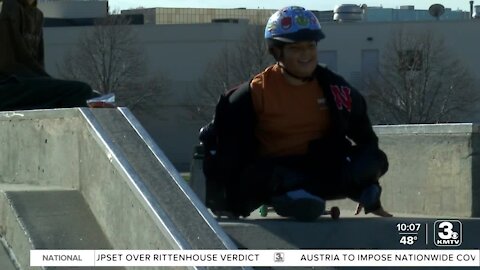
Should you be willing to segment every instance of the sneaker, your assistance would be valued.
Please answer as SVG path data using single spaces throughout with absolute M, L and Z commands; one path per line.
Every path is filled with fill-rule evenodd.
M 272 205 L 277 214 L 284 217 L 291 217 L 297 219 L 297 220 L 306 222 L 315 220 L 325 212 L 325 201 L 319 197 L 313 195 L 302 189 L 298 189 L 300 190 L 290 191 L 283 195 L 273 197 L 271 200 Z

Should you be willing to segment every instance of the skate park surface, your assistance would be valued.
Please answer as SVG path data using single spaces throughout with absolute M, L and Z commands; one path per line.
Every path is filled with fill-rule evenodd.
M 478 143 L 478 126 L 471 124 L 420 126 L 376 127 L 382 147 L 390 157 L 390 171 L 384 178 L 384 207 L 395 214 L 395 218 L 378 218 L 371 215 L 353 215 L 355 204 L 346 200 L 330 202 L 331 206 L 339 206 L 342 212 L 339 221 L 324 215 L 313 223 L 296 222 L 271 214 L 261 218 L 256 210 L 249 218 L 239 220 L 215 219 L 202 203 L 203 195 L 197 188 L 191 189 L 128 109 L 98 109 L 77 108 L 71 109 L 6 112 L 0 113 L 0 165 L 1 169 L 0 182 L 0 269 L 37 269 L 29 266 L 29 250 L 34 249 L 233 249 L 241 248 L 258 249 L 436 249 L 430 236 L 435 221 L 439 219 L 458 219 L 463 225 L 463 242 L 460 249 L 478 249 L 480 242 L 479 210 Z M 413 245 L 405 246 L 399 242 L 398 223 L 421 223 L 418 239 Z

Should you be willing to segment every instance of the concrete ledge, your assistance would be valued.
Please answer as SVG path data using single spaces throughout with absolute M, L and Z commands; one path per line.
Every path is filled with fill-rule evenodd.
M 417 214 L 433 216 L 480 217 L 480 162 L 478 154 L 480 149 L 479 135 L 480 127 L 476 124 L 468 123 L 464 124 L 411 125 L 389 126 L 378 126 L 374 128 L 380 139 L 380 147 L 389 155 L 390 169 L 381 180 L 384 190 L 382 201 L 385 207 L 393 212 Z
M 65 188 L 78 188 L 79 180 L 78 153 L 82 132 L 78 132 L 79 127 L 83 126 L 78 110 L 66 110 L 25 111 L 9 112 L 0 112 L 0 148 L 2 155 L 0 155 L 0 183 L 21 184 L 44 186 L 57 186 Z
M 449 124 L 421 124 L 413 125 L 415 124 L 407 125 L 388 125 L 374 126 L 374 130 L 378 136 L 389 135 L 399 135 L 404 134 L 402 135 L 411 134 L 409 135 L 418 134 L 440 134 L 444 135 L 449 134 L 467 134 L 476 133 L 480 132 L 480 125 L 472 123 L 453 123 Z

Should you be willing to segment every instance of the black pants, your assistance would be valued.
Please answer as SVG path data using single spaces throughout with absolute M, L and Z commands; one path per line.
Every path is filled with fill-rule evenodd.
M 0 78 L 0 111 L 13 110 L 46 109 L 57 108 L 82 107 L 87 107 L 86 100 L 94 96 L 90 86 L 82 82 L 56 79 L 48 77 L 22 77 L 12 76 Z
M 271 197 L 283 194 L 292 190 L 303 189 L 325 200 L 348 198 L 358 202 L 363 190 L 370 185 L 379 185 L 378 178 L 387 171 L 386 155 L 379 149 L 372 150 L 353 147 L 348 155 L 331 159 L 325 158 L 317 158 L 310 156 L 297 156 L 260 160 L 244 169 L 240 177 L 240 181 L 230 182 L 227 188 L 227 194 L 228 202 L 234 213 L 245 216 L 263 204 L 269 204 Z M 381 205 L 379 200 L 366 211 L 378 209 Z

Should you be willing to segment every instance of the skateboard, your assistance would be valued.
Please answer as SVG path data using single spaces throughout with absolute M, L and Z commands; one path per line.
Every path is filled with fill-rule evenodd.
M 322 215 L 330 215 L 331 218 L 335 220 L 339 219 L 340 215 L 340 211 L 339 207 L 335 206 L 334 206 L 329 209 L 330 210 L 325 210 L 324 214 Z M 259 209 L 260 214 L 262 217 L 266 217 L 270 211 L 271 212 L 274 211 L 273 207 L 271 207 L 267 205 L 262 205 Z

